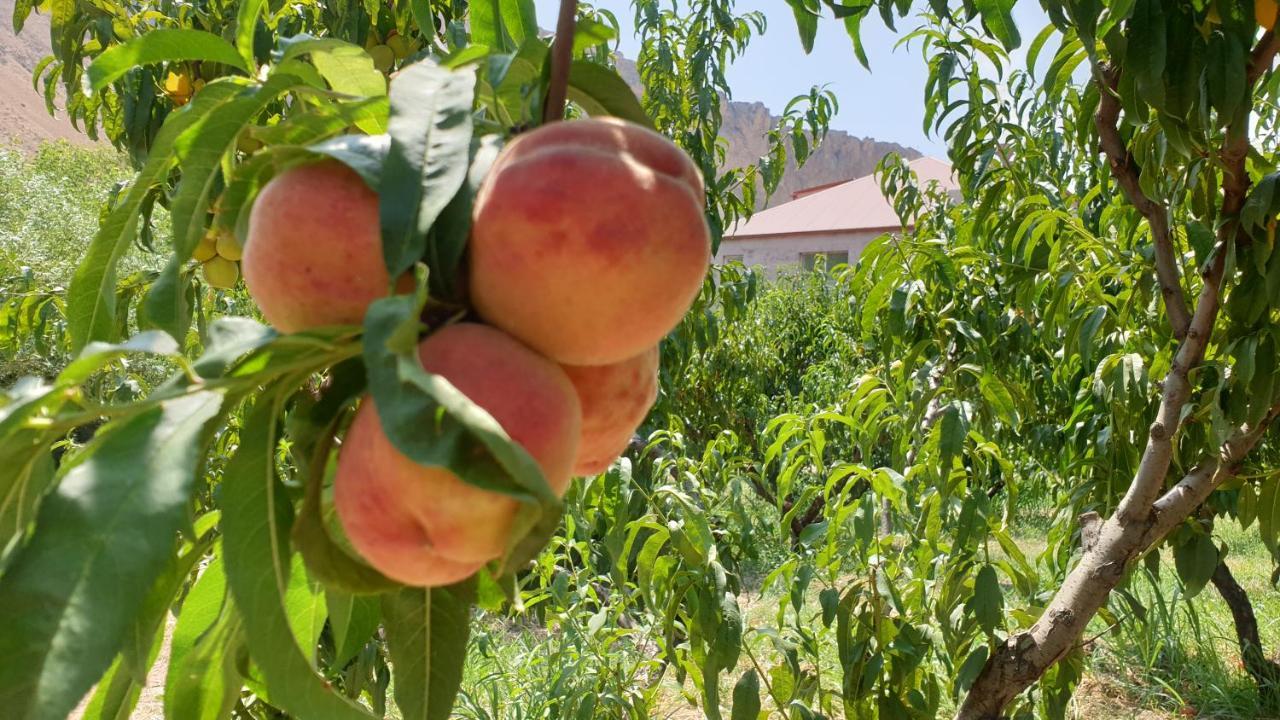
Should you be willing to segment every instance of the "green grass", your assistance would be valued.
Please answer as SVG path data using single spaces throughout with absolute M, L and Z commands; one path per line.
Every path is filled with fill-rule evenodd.
M 114 185 L 130 177 L 131 173 L 123 157 L 112 149 L 89 149 L 74 147 L 65 142 L 44 144 L 34 156 L 25 156 L 14 147 L 0 147 L 0 276 L 8 277 L 29 268 L 35 282 L 42 286 L 65 286 L 97 230 L 101 209 L 110 196 Z M 157 264 L 155 256 L 134 253 L 127 257 L 121 275 Z

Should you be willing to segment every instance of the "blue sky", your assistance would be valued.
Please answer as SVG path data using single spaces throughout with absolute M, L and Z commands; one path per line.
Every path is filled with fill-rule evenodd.
M 763 102 L 777 113 L 794 95 L 806 93 L 812 85 L 827 85 L 837 96 L 841 108 L 831 127 L 856 135 L 897 142 L 943 158 L 946 150 L 938 138 L 926 137 L 921 125 L 924 111 L 922 96 L 927 70 L 918 46 L 894 48 L 904 33 L 919 23 L 909 18 L 899 23 L 900 34 L 886 29 L 876 13 L 864 23 L 862 37 L 871 68 L 869 72 L 858 63 L 842 24 L 829 16 L 820 23 L 813 53 L 804 55 L 791 12 L 782 0 L 737 0 L 735 12 L 763 10 L 769 22 L 766 34 L 753 40 L 747 52 L 727 71 L 735 100 Z M 632 29 L 632 12 L 629 0 L 595 0 L 594 6 L 613 11 L 624 28 L 620 44 L 623 54 L 635 58 L 636 43 Z M 1036 3 L 1022 2 L 1014 9 L 1025 47 L 1047 22 Z M 547 29 L 554 27 L 558 0 L 536 0 L 539 24 Z

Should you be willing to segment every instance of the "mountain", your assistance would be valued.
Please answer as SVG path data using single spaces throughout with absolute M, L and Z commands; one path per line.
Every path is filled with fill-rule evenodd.
M 12 16 L 15 0 L 0 0 L 0 15 L 5 21 L 0 29 L 0 106 L 0 146 L 14 138 L 24 150 L 32 150 L 43 141 L 62 138 L 81 145 L 92 145 L 91 141 L 73 127 L 64 115 L 49 116 L 42 95 L 31 87 L 31 70 L 48 52 L 49 24 L 47 16 L 31 14 L 21 35 L 14 35 L 6 19 Z M 792 193 L 803 188 L 856 178 L 871 173 L 879 160 L 888 152 L 898 152 L 908 159 L 919 157 L 919 151 L 898 144 L 853 136 L 843 131 L 831 130 L 824 142 L 802 168 L 795 168 L 791 161 L 777 192 L 770 199 L 769 206 L 790 200 Z M 734 168 L 753 163 L 766 152 L 767 132 L 777 120 L 763 103 L 731 101 L 724 105 L 722 135 L 728 142 L 726 165 Z M 634 62 L 618 57 L 619 71 L 639 95 L 641 86 Z
M 910 160 L 920 157 L 920 151 L 899 144 L 854 136 L 844 131 L 831 130 L 817 151 L 812 154 L 803 167 L 797 168 L 793 159 L 789 158 L 787 170 L 777 190 L 766 205 L 761 196 L 760 207 L 772 206 L 791 200 L 794 192 L 807 188 L 856 178 L 871 174 L 880 160 L 888 153 L 895 152 Z M 726 167 L 736 168 L 755 163 L 767 150 L 767 133 L 778 120 L 762 102 L 729 101 L 722 108 L 721 137 L 727 140 Z M 618 71 L 638 95 L 643 91 L 635 63 L 627 58 L 617 57 Z
M 64 115 L 52 116 L 47 111 L 42 93 L 32 88 L 31 71 L 42 58 L 49 54 L 49 22 L 47 16 L 33 13 L 27 20 L 22 33 L 15 35 L 9 20 L 13 15 L 15 0 L 0 0 L 0 65 L 0 146 L 14 140 L 22 150 L 34 150 L 42 141 L 62 139 L 86 146 L 95 144 L 74 128 Z

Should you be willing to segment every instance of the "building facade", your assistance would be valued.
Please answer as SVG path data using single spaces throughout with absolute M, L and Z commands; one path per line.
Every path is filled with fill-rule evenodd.
M 791 201 L 760 211 L 725 235 L 716 255 L 716 263 L 739 261 L 746 265 L 763 269 L 768 277 L 775 277 L 782 272 L 812 269 L 818 255 L 825 256 L 827 267 L 854 262 L 871 241 L 884 233 L 902 231 L 903 225 L 889 202 L 882 194 L 877 177 L 866 176 L 858 179 L 795 192 Z M 934 182 L 945 192 L 954 193 L 958 190 L 949 163 L 925 156 L 911 162 L 910 166 L 923 186 Z

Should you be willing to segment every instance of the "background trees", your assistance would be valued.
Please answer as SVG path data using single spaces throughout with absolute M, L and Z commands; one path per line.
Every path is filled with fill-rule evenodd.
M 1276 384 L 1275 130 L 1274 21 L 1244 2 L 1044 2 L 1052 23 L 1034 36 L 1013 24 L 1007 2 L 903 4 L 789 0 L 802 45 L 811 43 L 821 15 L 839 17 L 856 46 L 861 22 L 880 20 L 920 25 L 904 36 L 932 60 L 924 97 L 932 129 L 946 138 L 964 192 L 959 200 L 930 191 L 889 158 L 881 178 L 908 230 L 876 241 L 856 264 L 766 286 L 743 267 L 716 268 L 693 312 L 663 346 L 663 391 L 640 446 L 612 470 L 573 486 L 561 517 L 545 506 L 518 573 L 433 592 L 394 587 L 352 558 L 333 534 L 326 486 L 331 434 L 349 400 L 396 350 L 372 330 L 277 336 L 248 320 L 243 295 L 204 287 L 191 256 L 210 227 L 235 232 L 256 189 L 291 157 L 331 155 L 408 190 L 412 206 L 435 191 L 449 198 L 432 227 L 406 229 L 406 250 L 460 249 L 484 148 L 542 119 L 550 52 L 527 3 L 93 5 L 53 0 L 53 58 L 36 76 L 68 88 L 72 116 L 128 153 L 138 173 L 113 196 L 67 292 L 29 282 L 5 293 L 5 359 L 43 376 L 6 389 L 0 415 L 0 527 L 0 614 L 27 621 L 1 638 L 0 698 L 21 717 L 61 717 L 92 687 L 91 717 L 127 716 L 171 611 L 176 615 L 165 702 L 170 717 L 357 717 L 385 711 L 391 686 L 402 717 L 445 717 L 460 685 L 457 711 L 469 717 L 649 717 L 682 696 L 708 716 L 1062 717 L 1084 672 L 1128 651 L 1165 673 L 1187 649 L 1163 637 L 1215 587 L 1231 603 L 1238 654 L 1258 688 L 1223 716 L 1265 713 L 1276 692 L 1275 669 L 1230 568 L 1236 557 L 1280 557 L 1280 478 L 1272 470 Z M 708 216 L 722 229 L 750 208 L 757 175 L 767 190 L 785 151 L 804 156 L 829 119 L 830 98 L 817 91 L 798 101 L 773 135 L 775 149 L 752 170 L 721 172 L 714 142 L 723 68 L 762 25 L 723 1 L 667 6 L 636 2 L 646 94 L 638 103 L 608 67 L 611 18 L 582 7 L 567 88 L 572 113 L 613 114 L 651 123 L 680 143 L 708 175 Z M 474 128 L 450 146 L 468 166 L 446 190 L 428 168 L 434 156 L 387 164 L 412 139 L 465 114 Z M 430 255 L 428 285 L 436 301 L 459 301 L 444 255 Z M 405 301 L 380 327 L 416 319 Z M 1025 70 L 1008 53 L 1025 45 Z

